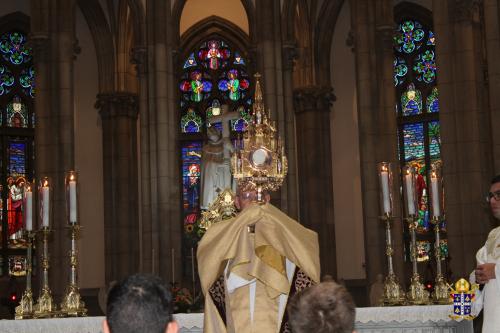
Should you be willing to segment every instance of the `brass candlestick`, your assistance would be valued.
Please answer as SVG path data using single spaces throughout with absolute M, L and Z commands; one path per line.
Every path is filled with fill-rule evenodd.
M 387 213 L 379 218 L 385 223 L 386 233 L 386 253 L 388 264 L 388 274 L 385 279 L 384 284 L 383 305 L 401 305 L 405 303 L 405 293 L 402 287 L 399 283 L 398 279 L 394 272 L 392 257 L 394 252 L 392 245 L 391 229 L 392 217 L 389 213 Z
M 411 236 L 410 255 L 412 264 L 412 268 L 413 272 L 410 285 L 407 294 L 407 299 L 410 304 L 417 305 L 429 304 L 429 292 L 425 288 L 421 281 L 420 276 L 418 272 L 417 259 L 416 230 L 416 220 L 415 215 L 410 215 L 407 219 Z
M 40 232 L 42 233 L 43 248 L 42 261 L 42 288 L 39 296 L 37 300 L 37 304 L 35 305 L 34 316 L 36 318 L 47 318 L 52 317 L 56 315 L 56 306 L 54 303 L 49 285 L 48 274 L 49 266 L 50 268 L 49 262 L 48 241 L 50 230 L 48 226 L 43 226 Z
M 441 260 L 442 256 L 440 246 L 440 233 L 439 226 L 441 219 L 437 217 L 433 217 L 431 222 L 434 226 L 435 238 L 435 242 L 434 249 L 436 261 L 436 276 L 434 290 L 432 297 L 433 301 L 438 304 L 451 304 L 452 300 L 450 296 L 450 286 L 445 280 L 442 273 Z
M 27 246 L 26 283 L 26 288 L 24 292 L 19 305 L 15 309 L 15 319 L 28 319 L 33 317 L 33 297 L 31 280 L 32 276 L 32 251 L 33 241 L 35 234 L 31 231 L 26 231 L 27 239 Z
M 81 227 L 76 224 L 69 225 L 71 237 L 71 249 L 69 253 L 70 257 L 70 281 L 65 294 L 63 301 L 61 304 L 61 314 L 68 316 L 86 316 L 87 310 L 85 307 L 85 303 L 82 301 L 77 284 L 77 269 L 78 261 L 77 256 L 76 241 L 78 238 Z
M 78 222 L 78 202 L 77 198 L 78 190 L 78 176 L 76 171 L 68 171 L 65 178 L 66 198 L 66 205 L 67 217 L 69 225 L 71 242 L 71 249 L 69 253 L 70 261 L 70 280 L 63 300 L 61 304 L 61 314 L 68 316 L 86 316 L 87 310 L 84 303 L 81 298 L 77 284 L 77 269 L 78 263 L 76 243 L 81 228 Z

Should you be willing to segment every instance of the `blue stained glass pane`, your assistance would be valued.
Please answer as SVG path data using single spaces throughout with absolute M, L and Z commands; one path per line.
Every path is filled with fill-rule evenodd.
M 222 80 L 220 80 L 218 84 L 218 87 L 220 91 L 227 91 L 228 89 L 228 81 L 224 79 Z
M 181 131 L 184 133 L 197 133 L 201 131 L 201 126 L 203 123 L 202 118 L 192 109 L 188 109 L 187 113 L 181 118 Z
M 425 34 L 421 24 L 416 21 L 408 20 L 401 23 L 398 27 L 394 37 L 394 46 L 397 52 L 403 52 L 409 54 L 416 50 L 418 50 L 422 45 Z
M 10 92 L 10 87 L 12 87 L 15 81 L 12 73 L 9 69 L 4 66 L 0 65 L 0 95 L 3 95 Z
M 431 252 L 431 245 L 429 241 L 418 241 L 416 242 L 417 250 L 417 261 L 420 262 L 424 262 L 429 260 Z
M 439 106 L 438 91 L 437 87 L 434 87 L 432 90 L 431 94 L 427 97 L 426 103 L 427 107 L 427 111 L 428 113 L 432 113 L 439 112 Z
M 435 37 L 433 32 L 431 31 L 429 31 L 428 36 L 427 45 L 434 46 L 435 46 Z
M 29 66 L 31 67 L 22 70 L 20 74 L 19 79 L 20 84 L 23 88 L 23 92 L 27 95 L 34 97 L 35 91 L 35 71 L 33 66 Z
M 404 116 L 414 115 L 422 113 L 422 99 L 421 92 L 415 88 L 414 84 L 412 82 L 408 87 L 407 91 L 403 92 L 401 96 L 402 111 Z
M 436 67 L 434 52 L 430 50 L 426 50 L 425 52 L 418 55 L 415 60 L 415 64 L 413 68 L 416 74 L 417 81 L 422 81 L 426 83 L 430 83 L 434 82 L 436 78 L 437 66 Z
M 184 217 L 185 217 L 192 213 L 197 214 L 199 211 L 200 178 L 202 144 L 200 141 L 194 141 L 183 144 L 181 151 L 183 186 L 183 207 Z
M 245 62 L 238 52 L 235 52 L 234 57 L 234 64 L 237 65 L 245 65 Z
M 429 122 L 428 126 L 429 144 L 429 148 L 431 160 L 435 160 L 440 158 L 440 141 L 441 143 L 440 134 L 440 125 L 439 121 L 432 121 L 434 122 Z
M 404 78 L 408 71 L 408 68 L 406 64 L 404 59 L 397 56 L 394 60 L 394 81 L 395 87 L 404 83 Z
M 183 68 L 184 69 L 197 66 L 197 63 L 194 56 L 194 53 L 191 53 L 187 60 L 185 62 Z
M 423 123 L 414 123 L 412 124 L 407 124 L 403 126 L 404 146 L 404 154 L 406 162 L 416 160 L 422 160 L 424 157 L 424 128 Z
M 8 171 L 9 175 L 14 177 L 21 176 L 26 177 L 26 143 L 21 141 L 11 140 L 13 141 L 9 141 L 8 150 L 9 157 Z
M 8 103 L 6 108 L 7 110 L 7 126 L 12 127 L 28 127 L 28 113 L 26 105 L 22 102 L 18 96 L 15 96 L 12 102 Z
M 3 55 L 4 59 L 15 65 L 17 65 L 31 61 L 31 49 L 26 46 L 26 36 L 19 32 L 10 32 L 3 34 L 0 38 L 0 51 Z

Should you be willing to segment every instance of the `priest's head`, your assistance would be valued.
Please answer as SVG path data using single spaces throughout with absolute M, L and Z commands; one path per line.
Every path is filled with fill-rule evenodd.
M 492 179 L 490 189 L 487 198 L 492 213 L 495 218 L 500 220 L 500 175 L 497 175 Z
M 178 332 L 178 327 L 172 316 L 172 301 L 170 293 L 160 278 L 149 275 L 139 274 L 135 274 L 114 285 L 108 294 L 106 314 L 106 318 L 103 323 L 103 333 L 174 333 Z
M 288 306 L 288 315 L 292 333 L 307 333 L 311 332 L 322 333 L 349 333 L 354 331 L 355 315 L 355 305 L 350 294 L 344 287 L 332 281 L 325 281 L 304 290 L 293 297 Z

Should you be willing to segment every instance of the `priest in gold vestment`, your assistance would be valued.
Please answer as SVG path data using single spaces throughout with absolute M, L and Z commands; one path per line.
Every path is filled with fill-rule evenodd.
M 319 281 L 320 274 L 319 249 L 316 233 L 304 227 L 269 203 L 268 195 L 265 205 L 255 203 L 256 192 L 252 190 L 236 194 L 235 205 L 242 210 L 236 217 L 213 225 L 209 228 L 199 244 L 197 256 L 201 285 L 205 298 L 204 333 L 289 332 L 288 321 L 285 309 L 288 298 L 299 291 Z

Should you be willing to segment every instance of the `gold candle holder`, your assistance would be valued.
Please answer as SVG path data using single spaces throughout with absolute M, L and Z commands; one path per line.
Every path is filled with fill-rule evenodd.
M 15 309 L 15 319 L 28 319 L 33 318 L 33 307 L 34 299 L 33 301 L 32 282 L 32 251 L 33 241 L 35 234 L 30 230 L 26 231 L 27 239 L 27 246 L 26 283 L 26 288 L 24 292 L 19 305 Z
M 450 285 L 446 281 L 442 273 L 441 260 L 442 256 L 440 246 L 440 226 L 441 219 L 437 217 L 433 217 L 431 222 L 434 226 L 435 238 L 435 243 L 434 247 L 436 262 L 436 276 L 434 290 L 432 294 L 432 298 L 434 303 L 441 304 L 451 304 L 452 300 L 450 296 Z
M 386 277 L 384 282 L 383 305 L 400 305 L 405 304 L 405 293 L 402 287 L 399 282 L 397 277 L 394 272 L 393 263 L 392 257 L 394 252 L 392 245 L 391 229 L 392 217 L 389 213 L 385 215 L 380 217 L 385 224 L 386 232 L 386 253 L 388 264 L 388 273 Z
M 413 167 L 409 166 L 405 166 L 403 169 L 403 190 L 406 207 L 407 218 L 406 219 L 410 233 L 411 238 L 410 251 L 410 256 L 412 264 L 412 275 L 408 292 L 406 294 L 408 303 L 415 305 L 429 304 L 429 292 L 425 288 L 421 281 L 418 271 L 418 260 L 416 239 L 417 219 L 416 217 L 418 213 L 418 196 L 416 192 L 416 186 L 415 171 Z
M 81 227 L 78 223 L 77 195 L 78 185 L 77 173 L 74 171 L 68 171 L 65 178 L 66 196 L 66 205 L 67 217 L 70 231 L 71 247 L 69 254 L 70 262 L 70 278 L 69 283 L 66 289 L 66 293 L 61 304 L 61 314 L 67 316 L 86 316 L 87 310 L 85 304 L 82 300 L 77 283 L 77 269 L 78 263 L 76 242 L 78 238 Z
M 409 304 L 416 305 L 420 305 L 429 304 L 429 292 L 425 288 L 421 280 L 420 276 L 418 272 L 417 257 L 416 232 L 416 219 L 414 215 L 410 215 L 407 219 L 411 236 L 410 254 L 412 265 L 412 275 L 408 292 L 407 293 L 407 299 Z
M 48 226 L 43 226 L 40 232 L 42 233 L 43 250 L 42 259 L 42 288 L 39 296 L 36 303 L 34 311 L 34 318 L 48 318 L 53 317 L 57 315 L 57 311 L 55 303 L 54 303 L 49 285 L 48 275 L 48 271 L 50 266 L 49 261 L 50 261 L 48 249 L 48 239 L 50 234 L 50 230 Z

